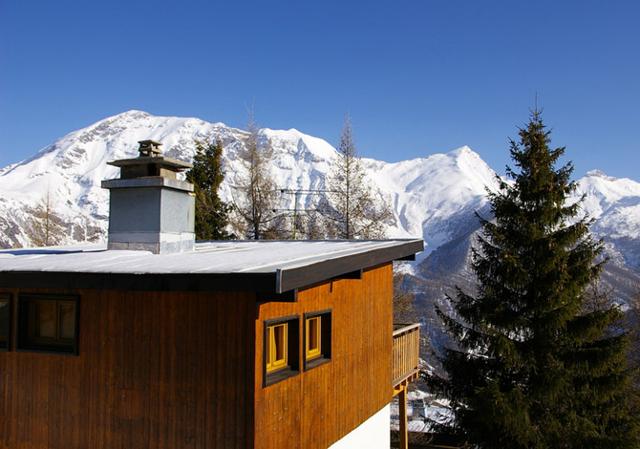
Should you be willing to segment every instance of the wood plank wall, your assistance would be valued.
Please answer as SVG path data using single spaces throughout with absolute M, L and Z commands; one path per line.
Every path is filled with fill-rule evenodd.
M 299 292 L 298 303 L 265 303 L 259 306 L 259 318 L 255 323 L 256 346 L 255 395 L 255 449 L 324 449 L 347 434 L 391 401 L 392 395 L 391 365 L 392 341 L 392 265 L 387 264 L 364 272 L 362 280 L 348 279 L 330 282 Z M 333 334 L 332 361 L 264 388 L 262 375 L 263 320 L 299 314 L 302 329 L 302 314 L 332 308 Z M 302 357 L 302 346 L 298 356 Z
M 207 449 L 250 448 L 253 444 L 253 391 L 255 295 L 243 293 L 156 293 L 104 291 L 56 292 L 80 294 L 80 356 L 58 355 L 12 351 L 0 353 L 0 449 Z

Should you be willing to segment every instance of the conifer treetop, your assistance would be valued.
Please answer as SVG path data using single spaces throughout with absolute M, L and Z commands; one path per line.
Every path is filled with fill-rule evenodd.
M 516 168 L 506 170 L 511 182 L 500 180 L 500 190 L 489 195 L 493 219 L 480 218 L 483 230 L 474 249 L 472 266 L 478 280 L 476 291 L 471 294 L 458 289 L 455 297 L 450 297 L 455 313 L 438 312 L 455 343 L 440 359 L 448 377 L 428 379 L 435 393 L 450 401 L 455 420 L 438 428 L 458 435 L 461 439 L 481 448 L 550 448 L 633 447 L 637 442 L 637 421 L 627 399 L 629 390 L 625 353 L 626 336 L 615 327 L 621 312 L 611 304 L 595 309 L 587 308 L 589 287 L 596 283 L 606 259 L 602 257 L 603 244 L 589 235 L 589 218 L 579 216 L 580 202 L 567 203 L 576 185 L 571 181 L 572 163 L 556 168 L 565 147 L 551 149 L 550 138 L 539 111 L 534 111 L 528 124 L 519 131 L 519 141 L 510 140 L 510 153 Z

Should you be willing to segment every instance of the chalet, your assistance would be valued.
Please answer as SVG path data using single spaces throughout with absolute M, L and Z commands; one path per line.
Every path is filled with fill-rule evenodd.
M 375 448 L 389 448 L 389 403 L 397 393 L 406 403 L 406 385 L 418 376 L 418 325 L 394 327 L 392 304 L 392 262 L 411 258 L 424 247 L 421 240 L 348 241 L 254 241 L 194 242 L 194 187 L 176 175 L 189 164 L 163 156 L 156 142 L 142 141 L 139 157 L 111 162 L 121 170 L 121 178 L 102 182 L 110 192 L 109 244 L 0 251 L 0 449 L 88 449 Z

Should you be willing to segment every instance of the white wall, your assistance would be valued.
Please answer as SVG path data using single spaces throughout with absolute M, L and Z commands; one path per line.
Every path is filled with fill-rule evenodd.
M 372 416 L 343 438 L 332 445 L 328 449 L 389 449 L 390 445 L 390 405 L 389 404 Z

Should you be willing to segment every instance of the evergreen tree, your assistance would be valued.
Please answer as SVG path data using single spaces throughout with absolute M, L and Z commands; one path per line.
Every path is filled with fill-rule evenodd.
M 637 448 L 637 419 L 627 395 L 631 377 L 626 364 L 626 336 L 617 326 L 621 314 L 616 307 L 587 307 L 587 288 L 596 281 L 605 261 L 601 255 L 602 243 L 593 239 L 588 232 L 589 220 L 579 217 L 580 201 L 569 205 L 567 199 L 577 186 L 570 180 L 572 164 L 555 168 L 565 148 L 550 149 L 550 134 L 543 123 L 539 112 L 535 111 L 526 127 L 519 131 L 519 144 L 511 140 L 510 153 L 517 169 L 506 169 L 511 183 L 500 180 L 500 191 L 489 195 L 495 221 L 482 220 L 483 233 L 473 254 L 473 268 L 478 279 L 477 293 L 468 294 L 458 289 L 454 302 L 455 317 L 438 312 L 459 347 L 447 349 L 441 361 L 447 373 L 446 378 L 429 378 L 435 394 L 450 400 L 454 418 L 451 422 L 438 426 L 440 430 L 454 433 L 474 447 L 502 449 L 535 448 Z
M 218 192 L 224 177 L 224 172 L 222 166 L 222 157 L 223 147 L 219 139 L 215 144 L 195 141 L 196 151 L 193 161 L 193 166 L 186 174 L 187 180 L 194 185 L 196 209 L 195 214 L 195 231 L 197 240 L 221 240 L 233 238 L 227 231 L 229 222 L 228 215 L 232 208 L 221 200 Z
M 391 211 L 387 203 L 383 201 L 376 201 L 365 172 L 357 153 L 350 121 L 347 116 L 341 135 L 338 149 L 339 155 L 327 177 L 327 196 L 318 204 L 318 210 L 325 218 L 327 223 L 326 228 L 328 235 L 340 239 L 367 239 L 384 238 L 384 223 L 392 217 Z

